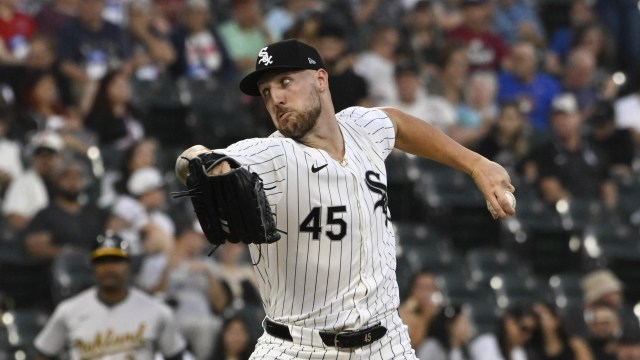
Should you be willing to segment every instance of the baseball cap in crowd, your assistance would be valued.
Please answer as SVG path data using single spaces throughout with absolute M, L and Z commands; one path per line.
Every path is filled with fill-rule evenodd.
M 35 134 L 30 141 L 30 147 L 34 153 L 40 150 L 46 149 L 56 153 L 62 151 L 64 147 L 64 143 L 62 137 L 58 134 L 54 132 L 50 131 L 46 131 Z
M 118 235 L 112 232 L 107 232 L 98 236 L 95 242 L 93 250 L 91 254 L 91 258 L 93 262 L 97 261 L 99 259 L 109 258 L 124 259 L 129 260 L 128 243 Z
M 597 126 L 607 124 L 615 121 L 615 111 L 612 102 L 608 100 L 598 100 L 594 105 L 593 110 L 589 116 L 587 121 L 591 124 Z
M 577 101 L 574 95 L 567 93 L 561 94 L 555 97 L 552 102 L 552 111 L 555 112 L 574 113 L 578 112 L 578 106 Z
M 588 274 L 582 279 L 581 284 L 584 296 L 585 303 L 590 303 L 600 298 L 605 295 L 616 292 L 621 291 L 623 287 L 621 282 L 614 273 L 606 269 L 599 270 L 596 270 Z
M 133 172 L 127 183 L 127 189 L 131 195 L 138 196 L 150 191 L 164 187 L 164 181 L 161 172 L 157 168 L 151 167 L 144 167 Z
M 240 88 L 242 92 L 248 95 L 256 96 L 260 95 L 257 84 L 258 80 L 267 72 L 274 70 L 303 70 L 307 69 L 314 70 L 325 68 L 321 58 L 316 49 L 304 43 L 294 39 L 288 39 L 268 45 L 260 50 L 256 60 L 255 71 L 249 74 L 242 79 L 240 83 Z

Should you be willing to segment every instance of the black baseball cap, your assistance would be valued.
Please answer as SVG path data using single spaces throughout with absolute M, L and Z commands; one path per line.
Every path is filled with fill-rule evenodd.
M 92 261 L 95 262 L 100 259 L 108 258 L 129 260 L 128 243 L 118 235 L 112 232 L 107 232 L 104 234 L 99 235 L 96 239 L 91 256 Z
M 244 77 L 240 83 L 240 88 L 243 93 L 254 96 L 260 96 L 257 84 L 258 80 L 266 73 L 273 70 L 303 70 L 308 69 L 313 70 L 324 69 L 325 67 L 319 54 L 316 49 L 300 41 L 293 39 L 288 39 L 268 45 L 260 50 L 257 56 L 256 63 L 256 70 Z
M 607 100 L 598 100 L 594 105 L 593 110 L 589 117 L 588 116 L 587 122 L 593 125 L 597 126 L 606 124 L 611 123 L 615 121 L 615 112 L 614 107 L 611 101 Z

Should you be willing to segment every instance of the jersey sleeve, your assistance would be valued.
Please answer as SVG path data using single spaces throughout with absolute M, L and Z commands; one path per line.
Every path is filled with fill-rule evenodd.
M 160 318 L 157 341 L 158 350 L 163 354 L 165 358 L 173 357 L 186 349 L 186 342 L 179 330 L 175 319 L 171 310 L 166 305 L 160 305 Z
M 65 346 L 65 338 L 69 331 L 66 327 L 64 319 L 64 307 L 61 305 L 55 310 L 53 314 L 35 339 L 34 344 L 35 347 L 39 352 L 48 357 L 54 357 L 60 354 L 63 350 Z
M 387 114 L 381 110 L 376 108 L 352 107 L 344 110 L 337 115 L 339 117 L 354 124 L 364 130 L 372 142 L 376 151 L 384 160 L 394 148 L 396 136 L 393 124 Z

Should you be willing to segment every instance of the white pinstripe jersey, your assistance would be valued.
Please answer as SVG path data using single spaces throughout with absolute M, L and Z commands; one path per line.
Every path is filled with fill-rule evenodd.
M 392 123 L 385 113 L 377 109 L 353 107 L 335 114 L 345 142 L 345 166 L 330 157 L 325 151 L 303 145 L 276 132 L 268 138 L 244 140 L 218 152 L 227 154 L 261 176 L 268 199 L 276 217 L 277 228 L 285 233 L 280 240 L 272 244 L 249 245 L 267 317 L 276 321 L 304 327 L 329 330 L 354 329 L 373 323 L 397 309 L 399 301 L 396 277 L 395 240 L 387 206 L 385 159 L 394 146 L 395 132 Z

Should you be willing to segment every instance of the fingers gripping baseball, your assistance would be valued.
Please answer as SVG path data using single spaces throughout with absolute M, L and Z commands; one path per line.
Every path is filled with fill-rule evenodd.
M 176 161 L 175 168 L 175 172 L 177 177 L 180 182 L 184 185 L 186 184 L 186 180 L 189 170 L 189 160 L 194 158 L 200 154 L 211 150 L 201 145 L 194 145 L 181 153 L 178 157 Z
M 515 197 L 512 198 L 504 192 L 514 193 L 515 188 L 511 183 L 510 177 L 506 170 L 498 164 L 483 158 L 475 167 L 471 175 L 477 186 L 487 201 L 487 206 L 494 219 L 499 218 L 503 218 L 515 214 Z

